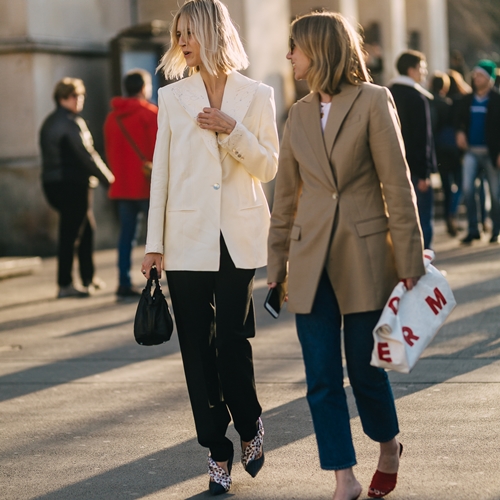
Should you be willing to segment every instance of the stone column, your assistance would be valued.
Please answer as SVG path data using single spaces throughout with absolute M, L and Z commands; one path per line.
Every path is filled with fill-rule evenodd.
M 405 0 L 391 0 L 387 1 L 383 0 L 381 1 L 388 4 L 388 18 L 386 23 L 387 31 L 388 45 L 384 47 L 384 75 L 386 82 L 396 75 L 395 62 L 400 53 L 407 49 L 406 14 L 406 9 Z
M 360 22 L 363 26 L 368 26 L 375 22 L 379 24 L 382 37 L 380 41 L 383 52 L 383 83 L 386 84 L 397 73 L 395 67 L 395 61 L 399 54 L 406 49 L 406 4 L 405 0 L 358 0 L 359 4 Z
M 240 31 L 249 59 L 250 65 L 245 73 L 251 78 L 267 84 L 274 88 L 278 129 L 281 134 L 288 110 L 295 97 L 295 91 L 290 63 L 285 57 L 288 51 L 289 27 L 291 16 L 290 11 L 289 0 L 234 0 L 226 2 L 231 13 L 240 27 Z M 263 186 L 271 205 L 274 191 L 274 181 Z M 239 3 L 239 13 L 235 10 Z
M 293 98 L 293 88 L 290 78 L 290 64 L 285 57 L 288 50 L 289 26 L 291 16 L 289 4 L 289 0 L 231 0 L 225 1 L 233 20 L 237 25 L 251 65 L 243 72 L 249 77 L 274 87 L 278 122 L 281 125 L 287 110 Z
M 435 70 L 446 71 L 449 65 L 449 44 L 447 14 L 447 7 L 446 0 L 426 0 L 427 14 L 428 38 L 428 50 L 426 54 L 428 61 L 430 72 Z
M 355 26 L 357 26 L 359 16 L 358 5 L 358 0 L 339 0 L 339 12 L 351 22 Z

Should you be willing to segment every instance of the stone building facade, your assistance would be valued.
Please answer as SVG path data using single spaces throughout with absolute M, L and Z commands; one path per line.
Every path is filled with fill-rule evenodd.
M 66 75 L 82 78 L 87 86 L 87 98 L 83 115 L 88 121 L 98 150 L 102 152 L 102 126 L 112 94 L 110 42 L 117 34 L 133 25 L 148 23 L 156 19 L 170 21 L 179 0 L 0 0 L 0 106 L 0 255 L 49 255 L 55 253 L 56 217 L 43 198 L 40 183 L 40 153 L 38 143 L 38 130 L 45 116 L 53 109 L 52 92 L 55 82 Z M 238 26 L 251 62 L 246 75 L 274 86 L 279 120 L 283 124 L 288 108 L 295 98 L 295 87 L 286 55 L 290 20 L 296 15 L 318 8 L 338 11 L 363 27 L 377 60 L 377 81 L 384 83 L 394 75 L 394 61 L 399 52 L 410 46 L 427 53 L 430 69 L 446 69 L 448 62 L 446 0 L 225 0 L 226 4 Z M 98 223 L 97 247 L 114 247 L 117 236 L 116 217 L 113 208 L 102 188 L 97 188 L 95 210 Z

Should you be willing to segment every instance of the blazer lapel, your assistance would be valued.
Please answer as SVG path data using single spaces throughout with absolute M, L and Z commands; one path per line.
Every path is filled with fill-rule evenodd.
M 215 133 L 212 131 L 201 129 L 197 123 L 197 115 L 206 107 L 211 107 L 208 98 L 205 86 L 200 73 L 195 74 L 181 81 L 179 85 L 172 85 L 172 92 L 182 106 L 195 122 L 196 129 L 203 139 L 207 147 L 217 160 L 220 161 L 219 151 L 217 139 Z
M 221 110 L 236 121 L 240 123 L 242 122 L 254 98 L 256 92 L 260 83 L 246 77 L 235 71 L 228 75 L 224 92 Z M 221 163 L 229 152 L 223 148 L 220 152 Z
M 311 148 L 315 155 L 317 160 L 330 182 L 335 186 L 335 181 L 329 159 L 326 153 L 325 145 L 321 125 L 319 93 L 311 93 L 302 100 L 300 107 L 301 119 L 306 136 Z
M 328 158 L 330 157 L 334 143 L 343 122 L 345 118 L 359 94 L 361 86 L 343 84 L 341 87 L 341 92 L 333 97 L 332 103 L 324 132 L 324 142 Z

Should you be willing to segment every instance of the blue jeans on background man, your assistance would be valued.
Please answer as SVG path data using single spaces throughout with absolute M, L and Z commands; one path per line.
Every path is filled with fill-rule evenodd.
M 118 245 L 119 287 L 130 288 L 132 284 L 130 275 L 131 263 L 131 254 L 143 216 L 147 215 L 149 208 L 149 199 L 142 199 L 140 200 L 118 200 L 118 209 L 121 228 Z
M 350 426 L 350 417 L 343 382 L 344 376 L 342 362 L 341 337 L 342 319 L 344 324 L 344 347 L 348 374 L 364 432 L 376 442 L 386 442 L 391 440 L 399 433 L 398 422 L 392 390 L 385 370 L 371 366 L 370 363 L 374 342 L 372 331 L 380 317 L 381 310 L 346 315 L 342 318 L 337 300 L 326 271 L 324 271 L 319 283 L 311 314 L 296 314 L 296 326 L 303 353 L 307 383 L 307 398 L 310 408 L 317 440 L 321 467 L 326 470 L 340 470 L 355 466 L 356 460 Z
M 485 172 L 489 187 L 491 202 L 491 206 L 490 217 L 493 223 L 492 234 L 492 239 L 498 237 L 500 229 L 500 204 L 499 200 L 500 192 L 500 172 L 492 163 L 486 148 L 476 149 L 472 148 L 464 155 L 463 162 L 463 195 L 467 211 L 468 225 L 468 235 L 479 238 L 478 217 L 478 206 L 476 200 L 476 191 L 475 182 L 482 169 Z
M 427 190 L 428 191 L 422 192 L 418 189 L 418 184 L 419 178 L 412 176 L 412 181 L 416 195 L 419 217 L 423 235 L 424 243 L 424 249 L 431 249 L 431 244 L 433 236 L 434 199 L 433 189 L 430 185 Z

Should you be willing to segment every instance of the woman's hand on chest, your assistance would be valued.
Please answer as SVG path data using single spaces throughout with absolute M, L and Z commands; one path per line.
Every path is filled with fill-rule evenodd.
M 200 128 L 213 131 L 217 133 L 221 133 L 230 134 L 234 129 L 237 122 L 225 113 L 216 108 L 203 108 L 203 112 L 199 113 L 197 117 L 197 121 Z

